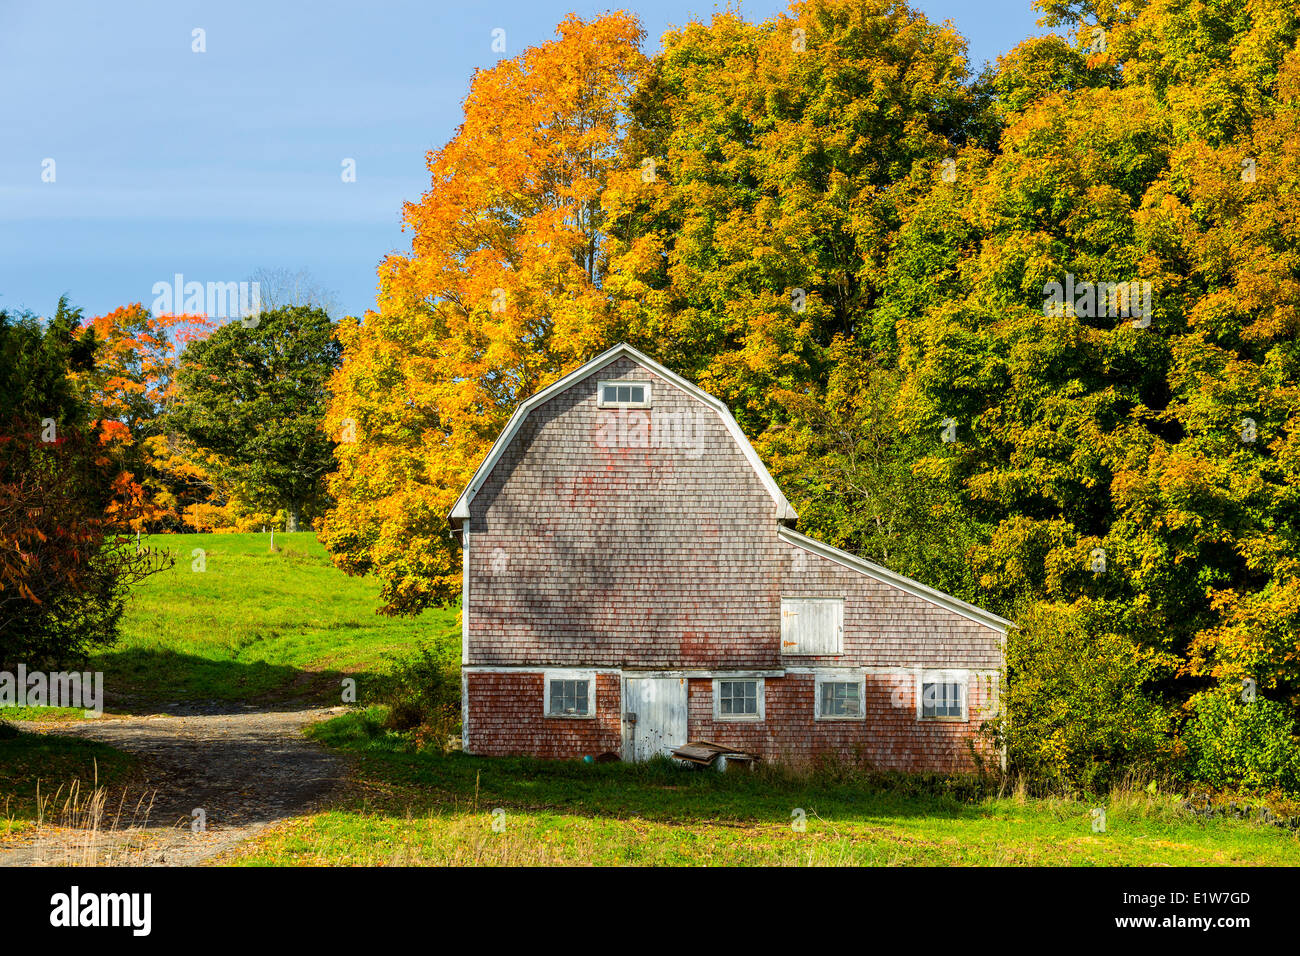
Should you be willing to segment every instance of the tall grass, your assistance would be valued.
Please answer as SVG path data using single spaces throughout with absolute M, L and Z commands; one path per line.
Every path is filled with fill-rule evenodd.
M 125 787 L 118 789 L 115 800 L 110 787 L 99 785 L 97 765 L 88 785 L 77 778 L 58 784 L 52 792 L 42 788 L 42 780 L 36 780 L 33 819 L 35 838 L 31 845 L 34 864 L 44 866 L 140 865 L 149 861 L 151 839 L 147 829 L 157 792 L 142 790 L 133 801 Z M 17 823 L 12 794 L 6 801 L 4 812 L 7 823 L 15 829 Z

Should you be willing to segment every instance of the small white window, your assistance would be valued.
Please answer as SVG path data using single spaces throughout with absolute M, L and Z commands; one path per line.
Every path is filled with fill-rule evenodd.
M 816 701 L 816 719 L 840 720 L 862 720 L 865 716 L 865 681 L 860 671 L 827 671 L 817 673 L 815 685 Z
M 714 718 L 718 720 L 749 720 L 758 721 L 764 719 L 764 682 L 762 678 L 742 677 L 729 677 L 714 679 Z
M 595 674 L 584 671 L 549 671 L 544 674 L 544 712 L 548 717 L 589 718 L 596 716 Z
M 918 711 L 920 719 L 943 719 L 964 720 L 966 716 L 967 676 L 964 671 L 936 671 L 922 673 L 918 689 Z
M 842 655 L 844 602 L 842 598 L 793 598 L 781 598 L 781 653 L 789 655 Z
M 650 408 L 650 384 L 643 382 L 619 381 L 600 381 L 598 385 L 598 406 L 604 408 Z

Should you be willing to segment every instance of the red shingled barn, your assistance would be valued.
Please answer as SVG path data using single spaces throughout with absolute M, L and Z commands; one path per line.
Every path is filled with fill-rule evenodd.
M 636 761 L 701 738 L 777 760 L 800 762 L 828 752 L 888 770 L 971 770 L 971 745 L 997 759 L 977 730 L 997 705 L 1007 620 L 796 532 L 796 515 L 722 402 L 626 345 L 618 345 L 521 404 L 454 506 L 450 521 L 463 546 L 463 746 L 468 753 L 571 758 L 612 752 Z

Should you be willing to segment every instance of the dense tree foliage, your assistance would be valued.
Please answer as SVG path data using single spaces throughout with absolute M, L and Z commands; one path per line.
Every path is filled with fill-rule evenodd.
M 77 333 L 81 314 L 62 299 L 53 318 L 44 325 L 34 317 L 0 312 L 0 448 L 0 668 L 8 669 L 20 662 L 33 669 L 47 669 L 80 659 L 91 649 L 112 643 L 130 585 L 162 565 L 157 555 L 137 548 L 120 536 L 140 507 L 138 489 L 109 452 L 110 439 L 81 400 L 71 374 L 92 372 L 96 348 L 93 330 Z
M 327 401 L 326 383 L 339 364 L 340 350 L 330 318 L 323 310 L 304 306 L 285 306 L 244 321 L 228 323 L 184 350 L 176 376 L 179 389 L 168 423 L 196 445 L 216 456 L 214 466 L 228 473 L 247 500 L 287 511 L 287 530 L 296 531 L 301 520 L 319 513 L 323 503 L 323 476 L 333 467 L 332 440 L 320 429 Z
M 789 13 L 757 26 L 728 13 L 665 35 L 663 53 L 650 65 L 631 106 L 637 121 L 625 144 L 625 168 L 606 193 L 611 235 L 608 289 L 622 320 L 619 331 L 727 401 L 752 435 L 784 417 L 774 388 L 823 387 L 834 364 L 829 351 L 837 340 L 875 349 L 892 338 L 892 329 L 872 326 L 891 237 L 908 198 L 908 177 L 918 168 L 937 172 L 958 147 L 980 133 L 976 98 L 966 85 L 965 43 L 950 27 L 934 25 L 899 2 L 819 2 L 796 4 Z M 647 161 L 655 174 L 645 182 Z
M 326 540 L 341 567 L 382 577 L 386 611 L 408 612 L 459 593 L 459 560 L 443 516 L 518 400 L 621 338 L 633 342 L 727 401 L 813 534 L 1010 616 L 1024 625 L 1010 640 L 1009 750 L 1022 768 L 1065 786 L 1099 781 L 1107 767 L 1187 759 L 1219 782 L 1289 782 L 1300 701 L 1300 345 L 1300 20 L 1290 0 L 1038 0 L 1051 35 L 1028 39 L 974 78 L 960 35 L 891 0 L 808 0 L 761 24 L 728 11 L 669 32 L 651 60 L 637 53 L 638 27 L 627 15 L 564 22 L 555 41 L 475 75 L 458 136 L 430 160 L 431 190 L 406 212 L 413 248 L 383 265 L 378 308 L 342 330 L 345 351 L 328 420 L 331 432 L 355 422 L 358 442 L 342 446 Z M 1230 728 L 1237 745 L 1207 750 L 1216 728 Z
M 459 594 L 459 561 L 445 519 L 456 497 L 517 402 L 601 349 L 609 340 L 606 299 L 600 289 L 604 238 L 601 198 L 609 174 L 616 166 L 629 84 L 641 65 L 640 30 L 628 15 L 615 14 L 587 23 L 572 17 L 560 25 L 558 40 L 477 73 L 464 106 L 465 120 L 452 142 L 427 158 L 432 180 L 428 193 L 404 210 L 413 237 L 410 255 L 393 255 L 381 266 L 378 308 L 339 328 L 345 362 L 332 383 L 334 398 L 326 423 L 331 435 L 355 429 L 356 441 L 339 444 L 339 467 L 329 486 L 341 504 L 327 516 L 323 538 L 339 564 L 351 573 L 379 572 L 386 611 L 410 612 Z
M 182 462 L 171 452 L 164 422 L 176 394 L 175 372 L 186 344 L 207 334 L 211 324 L 201 315 L 154 315 L 137 302 L 89 319 L 81 326 L 93 334 L 95 345 L 94 366 L 72 375 L 98 426 L 112 447 L 113 455 L 135 485 L 141 506 L 131 523 L 136 530 L 173 530 L 185 526 L 184 508 L 204 492 L 195 480 L 195 462 Z
M 967 149 L 953 184 L 936 183 L 918 202 L 898 235 L 891 265 L 897 296 L 903 430 L 922 435 L 945 416 L 957 419 L 966 437 L 954 453 L 921 457 L 916 471 L 964 486 L 971 505 L 988 515 L 989 539 L 968 554 L 989 602 L 1004 609 L 1047 604 L 1068 606 L 1094 636 L 1117 633 L 1144 653 L 1171 653 L 1179 663 L 1175 676 L 1146 684 L 1169 705 L 1267 706 L 1236 696 L 1245 681 L 1297 711 L 1297 549 L 1294 469 L 1300 369 L 1296 364 L 1297 236 L 1295 215 L 1296 19 L 1284 5 L 1262 3 L 1196 20 L 1154 3 L 1129 16 L 1094 8 L 1078 34 L 1092 77 L 1062 69 L 1058 46 L 1027 43 L 1000 64 L 1001 75 L 1054 77 L 1038 96 L 1007 110 L 996 150 Z M 1094 284 L 1150 283 L 1150 313 L 1120 315 L 1083 296 L 1060 310 L 1043 307 L 1050 283 Z M 1117 62 L 1125 67 L 1100 86 L 1094 76 Z M 1223 54 L 1186 58 L 1188 42 Z

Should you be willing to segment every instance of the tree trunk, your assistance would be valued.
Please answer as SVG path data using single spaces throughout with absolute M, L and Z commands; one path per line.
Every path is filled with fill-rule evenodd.
M 300 507 L 297 503 L 287 505 L 286 528 L 286 532 L 294 532 L 298 531 Z

